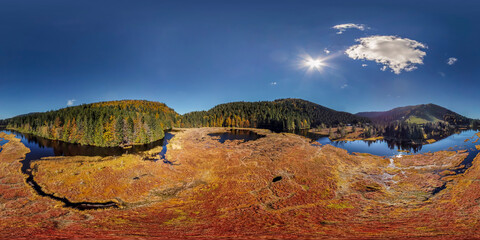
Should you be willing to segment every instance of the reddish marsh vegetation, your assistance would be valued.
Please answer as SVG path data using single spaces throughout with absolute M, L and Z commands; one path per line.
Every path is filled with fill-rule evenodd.
M 350 154 L 343 150 L 329 145 L 319 146 L 302 137 L 291 134 L 277 134 L 262 130 L 252 130 L 266 136 L 253 141 L 234 140 L 221 143 L 207 134 L 226 130 L 222 128 L 203 128 L 180 131 L 170 142 L 166 156 L 175 165 L 142 160 L 140 155 L 124 155 L 120 157 L 58 157 L 33 162 L 35 179 L 45 191 L 74 201 L 117 202 L 122 208 L 81 211 L 63 207 L 60 203 L 45 197 L 38 196 L 25 182 L 18 163 L 28 151 L 13 135 L 2 135 L 9 140 L 0 153 L 0 219 L 0 238 L 25 237 L 92 238 L 117 239 L 155 237 L 159 239 L 186 238 L 239 238 L 243 239 L 274 238 L 290 239 L 309 238 L 415 238 L 422 237 L 435 239 L 470 238 L 480 237 L 477 232 L 480 216 L 480 185 L 476 177 L 480 175 L 480 156 L 464 174 L 452 175 L 468 153 L 445 151 L 421 155 L 413 155 L 390 159 L 366 154 Z

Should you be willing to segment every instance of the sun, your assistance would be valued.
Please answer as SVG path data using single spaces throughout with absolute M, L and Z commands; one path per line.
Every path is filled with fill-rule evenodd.
M 322 70 L 326 67 L 328 67 L 328 65 L 326 61 L 328 57 L 320 58 L 322 57 L 315 58 L 307 54 L 306 54 L 302 56 L 301 55 L 301 60 L 299 64 L 299 67 L 307 70 L 307 73 L 311 73 L 315 71 L 318 72 L 322 72 Z
M 309 59 L 305 61 L 305 65 L 310 68 L 319 70 L 323 65 L 323 63 L 321 59 Z

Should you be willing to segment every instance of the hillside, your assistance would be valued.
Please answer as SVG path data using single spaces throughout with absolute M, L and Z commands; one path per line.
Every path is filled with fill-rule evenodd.
M 181 126 L 186 127 L 229 127 L 233 126 L 238 127 L 244 127 L 265 128 L 280 131 L 284 130 L 305 129 L 316 127 L 322 124 L 329 126 L 337 125 L 340 123 L 348 124 L 349 123 L 370 122 L 368 118 L 361 117 L 345 112 L 336 111 L 311 102 L 299 99 L 281 99 L 273 101 L 247 102 L 235 102 L 218 105 L 207 111 L 201 111 L 188 113 L 183 116 Z
M 361 112 L 354 115 L 368 118 L 377 123 L 389 123 L 398 121 L 403 122 L 417 124 L 436 123 L 440 122 L 447 123 L 454 125 L 469 125 L 472 120 L 443 107 L 433 104 L 421 104 L 423 105 L 408 106 L 395 108 L 391 110 L 382 112 Z
M 7 120 L 8 124 L 7 128 L 16 130 L 25 133 L 29 133 L 50 139 L 87 145 L 104 146 L 112 146 L 149 143 L 164 138 L 164 130 L 172 128 L 179 116 L 174 110 L 161 103 L 142 100 L 122 100 L 120 101 L 111 101 L 80 105 L 42 113 L 34 113 L 18 116 Z

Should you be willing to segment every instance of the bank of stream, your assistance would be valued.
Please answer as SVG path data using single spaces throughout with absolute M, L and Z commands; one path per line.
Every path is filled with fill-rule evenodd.
M 31 167 L 31 162 L 45 157 L 58 156 L 119 156 L 128 153 L 136 153 L 149 150 L 158 146 L 163 146 L 166 150 L 166 145 L 168 141 L 173 135 L 168 132 L 168 140 L 167 137 L 158 141 L 143 145 L 135 145 L 128 149 L 126 149 L 119 147 L 104 147 L 86 146 L 78 144 L 68 143 L 60 141 L 47 139 L 29 134 L 25 134 L 14 131 L 6 130 L 1 131 L 10 134 L 14 134 L 26 147 L 30 149 L 30 153 L 27 154 L 24 160 L 20 161 L 22 163 L 21 172 L 27 176 L 26 183 L 32 187 L 40 196 L 48 197 L 61 202 L 67 207 L 82 210 L 94 209 L 117 208 L 121 207 L 121 203 L 112 201 L 104 202 L 72 202 L 66 198 L 55 196 L 55 194 L 51 194 L 44 191 L 40 185 L 34 180 L 33 170 Z M 6 142 L 0 141 L 0 144 L 4 144 Z
M 121 203 L 112 201 L 106 202 L 72 202 L 65 198 L 56 196 L 45 192 L 38 183 L 35 182 L 33 173 L 31 167 L 31 162 L 45 157 L 56 156 L 119 156 L 126 153 L 136 153 L 149 150 L 158 146 L 162 146 L 162 150 L 155 161 L 159 159 L 166 164 L 177 165 L 165 158 L 168 142 L 174 135 L 171 133 L 167 132 L 164 139 L 145 145 L 135 145 L 128 149 L 117 147 L 102 147 L 86 146 L 47 139 L 28 134 L 24 134 L 7 130 L 2 131 L 8 134 L 15 134 L 17 138 L 21 139 L 22 143 L 31 150 L 21 162 L 22 166 L 21 171 L 27 176 L 26 181 L 39 195 L 47 197 L 62 202 L 64 206 L 81 210 L 91 209 L 114 208 L 121 207 Z M 399 146 L 382 140 L 374 141 L 353 141 L 345 142 L 331 141 L 326 137 L 316 137 L 313 135 L 306 136 L 323 145 L 328 144 L 347 150 L 350 153 L 369 153 L 375 155 L 389 157 L 415 153 L 417 154 L 447 150 L 457 151 L 462 150 L 466 150 L 469 154 L 460 165 L 463 167 L 451 170 L 456 174 L 460 174 L 466 171 L 472 164 L 473 159 L 480 151 L 474 146 L 480 143 L 475 138 L 477 131 L 472 130 L 468 130 L 457 134 L 454 134 L 446 138 L 431 144 L 420 146 Z M 243 140 L 243 142 L 255 140 L 264 136 L 249 130 L 232 129 L 225 132 L 214 133 L 209 135 L 214 138 L 223 143 L 227 140 Z M 433 195 L 444 189 L 445 185 L 434 190 Z M 0 145 L 4 144 L 6 140 L 0 140 Z
M 476 145 L 480 145 L 480 138 L 477 134 L 478 130 L 465 130 L 461 132 L 453 134 L 445 138 L 430 144 L 421 145 L 400 143 L 392 141 L 381 140 L 371 141 L 360 140 L 352 141 L 331 141 L 328 137 L 311 134 L 299 133 L 300 135 L 305 136 L 323 145 L 327 144 L 347 150 L 350 153 L 365 153 L 392 158 L 408 154 L 419 154 L 430 153 L 440 151 L 467 151 L 468 153 L 467 157 L 461 162 L 457 168 L 449 169 L 452 173 L 448 175 L 442 175 L 438 173 L 442 178 L 448 176 L 460 174 L 464 173 L 467 169 L 471 167 L 474 159 L 480 152 L 480 150 L 476 148 Z M 446 188 L 447 182 L 445 182 L 442 186 L 435 188 L 432 192 L 432 196 L 440 192 Z

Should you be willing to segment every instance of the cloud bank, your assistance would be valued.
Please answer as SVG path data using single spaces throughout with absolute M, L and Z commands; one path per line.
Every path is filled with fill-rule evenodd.
M 341 24 L 333 26 L 332 28 L 338 30 L 337 34 L 341 34 L 347 30 L 352 28 L 357 29 L 363 31 L 367 29 L 367 28 L 364 24 L 360 24 L 348 23 L 346 24 Z
M 448 65 L 452 65 L 456 63 L 458 59 L 454 57 L 450 57 L 449 59 L 448 57 L 447 63 Z
M 357 60 L 357 59 L 374 61 L 384 66 L 380 69 L 384 71 L 389 67 L 395 74 L 399 74 L 403 71 L 411 71 L 417 68 L 416 64 L 423 64 L 423 57 L 427 54 L 420 49 L 425 49 L 428 47 L 422 43 L 407 38 L 403 38 L 395 36 L 370 36 L 365 38 L 356 39 L 357 45 L 350 46 L 345 52 L 350 58 Z

